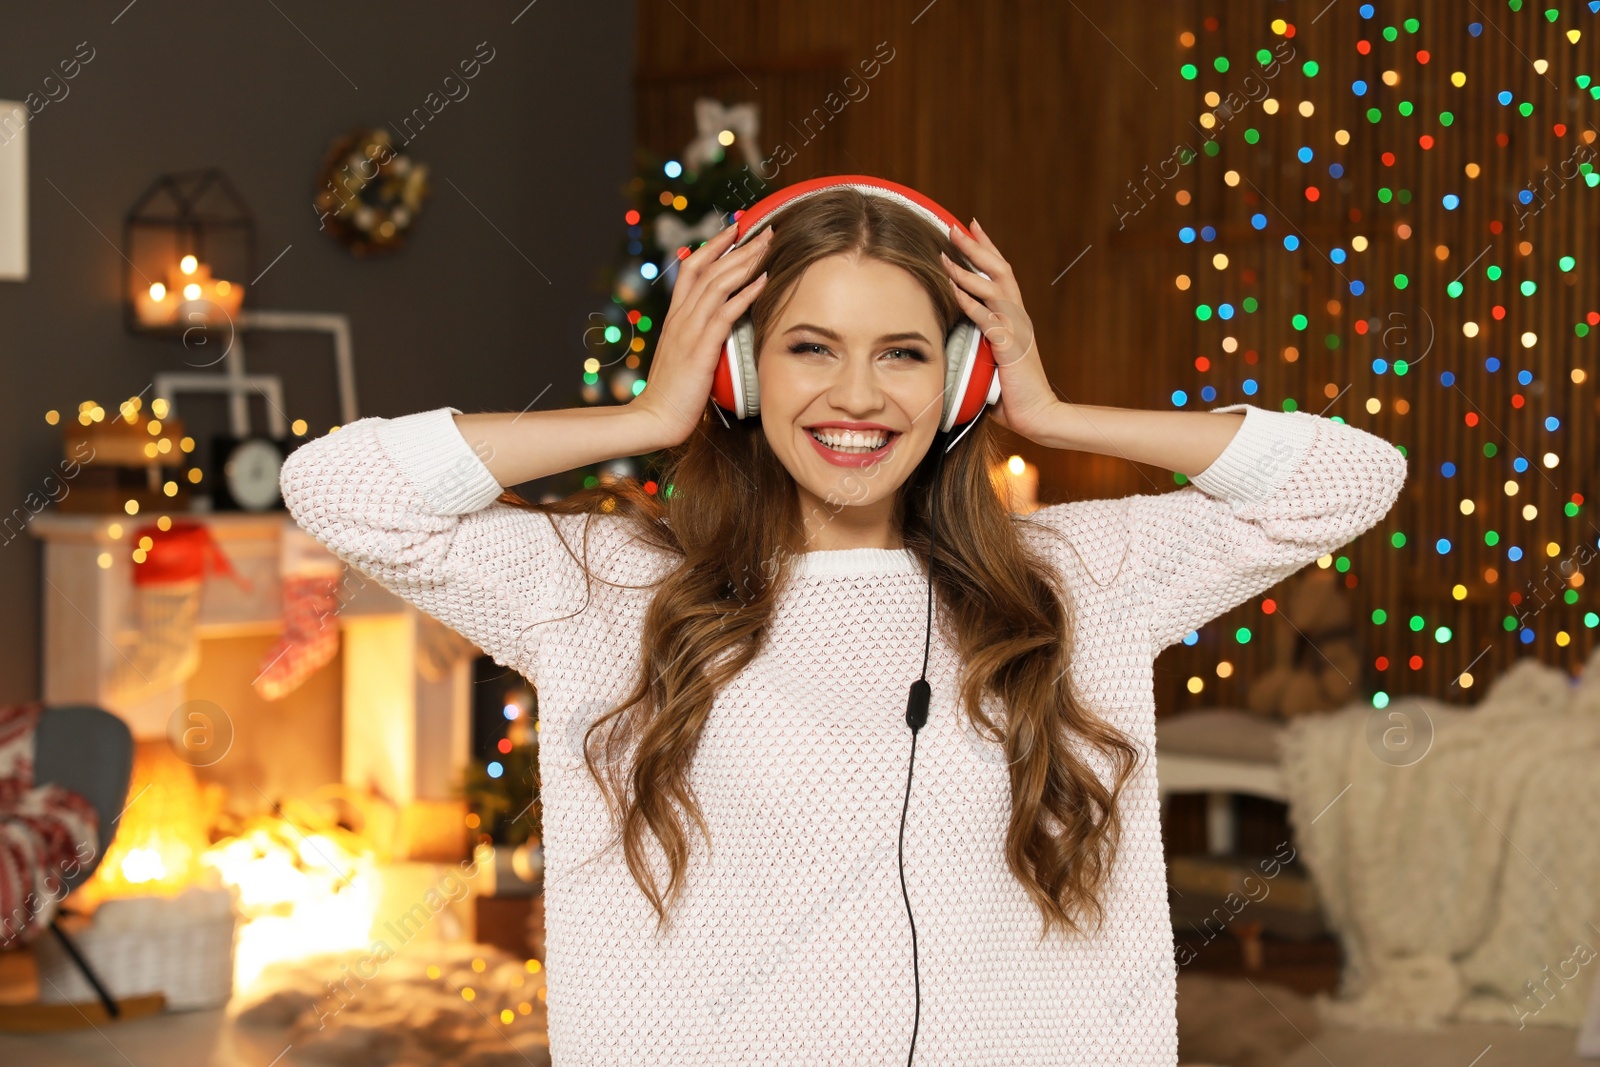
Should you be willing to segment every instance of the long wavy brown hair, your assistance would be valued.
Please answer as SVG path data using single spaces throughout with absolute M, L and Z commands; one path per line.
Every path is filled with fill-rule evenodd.
M 661 580 L 644 617 L 640 674 L 628 697 L 589 726 L 584 738 L 585 763 L 609 805 L 631 873 L 657 914 L 659 930 L 682 889 L 690 853 L 686 822 L 692 821 L 710 844 L 710 831 L 688 786 L 688 772 L 717 693 L 753 660 L 769 630 L 793 554 L 803 546 L 804 530 L 796 484 L 768 445 L 758 418 L 725 421 L 708 410 L 696 433 L 669 454 L 659 481 L 671 494 L 650 495 L 634 479 L 619 480 L 552 503 L 533 504 L 508 491 L 503 502 L 556 514 L 605 514 L 634 525 L 642 538 L 682 558 Z M 978 733 L 1001 744 L 1010 766 L 1012 809 L 1004 847 L 1009 867 L 1042 912 L 1042 937 L 1055 925 L 1075 932 L 1101 923 L 1103 894 L 1119 843 L 1118 798 L 1137 761 L 1137 750 L 1122 733 L 1076 701 L 1069 685 L 1072 635 L 1057 572 L 1026 543 L 990 475 L 1002 457 L 983 418 L 946 458 L 935 487 L 936 443 L 897 494 L 894 518 L 903 544 L 929 567 L 931 506 L 938 507 L 938 547 L 931 574 L 939 605 L 938 626 L 962 659 L 961 701 Z M 789 294 L 812 263 L 832 255 L 868 256 L 904 268 L 925 288 L 947 333 L 961 314 L 937 257 L 941 249 L 957 263 L 965 260 L 946 237 L 898 203 L 841 188 L 788 207 L 764 260 L 769 282 L 751 309 L 758 349 Z M 645 833 L 654 835 L 670 868 L 666 888 L 658 886 L 645 849 Z M 984 696 L 1004 705 L 1004 722 L 996 725 L 981 708 Z M 1109 783 L 1091 768 L 1096 756 L 1109 768 Z

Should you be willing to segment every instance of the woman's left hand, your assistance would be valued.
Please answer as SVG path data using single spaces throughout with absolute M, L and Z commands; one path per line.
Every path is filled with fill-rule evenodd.
M 970 237 L 955 226 L 950 227 L 951 240 L 973 265 L 988 275 L 987 279 L 941 256 L 957 300 L 966 315 L 976 323 L 989 342 L 997 364 L 1001 385 L 1001 398 L 993 414 L 1003 426 L 1037 442 L 1043 434 L 1048 413 L 1059 403 L 1046 375 L 1035 342 L 1034 331 L 1011 267 L 975 219 Z

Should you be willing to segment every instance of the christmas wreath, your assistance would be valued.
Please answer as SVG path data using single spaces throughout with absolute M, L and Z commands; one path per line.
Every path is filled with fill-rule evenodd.
M 401 248 L 429 192 L 427 168 L 393 145 L 389 131 L 376 128 L 349 134 L 334 141 L 322 164 L 315 207 L 319 214 L 319 226 L 356 255 L 390 252 Z

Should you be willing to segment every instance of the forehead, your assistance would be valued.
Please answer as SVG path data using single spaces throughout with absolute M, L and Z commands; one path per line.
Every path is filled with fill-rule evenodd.
M 804 322 L 827 327 L 845 335 L 858 334 L 873 337 L 889 332 L 921 330 L 934 340 L 940 335 L 939 317 L 933 301 L 920 282 L 907 270 L 875 258 L 851 254 L 828 256 L 810 265 L 796 284 L 775 319 L 779 332 L 796 323 Z

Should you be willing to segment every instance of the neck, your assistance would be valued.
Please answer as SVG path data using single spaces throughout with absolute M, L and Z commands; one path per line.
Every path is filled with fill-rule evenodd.
M 871 504 L 856 506 L 832 504 L 807 492 L 802 487 L 799 491 L 804 528 L 804 541 L 799 550 L 803 552 L 860 548 L 898 549 L 904 546 L 893 522 L 895 499 L 892 495 Z

